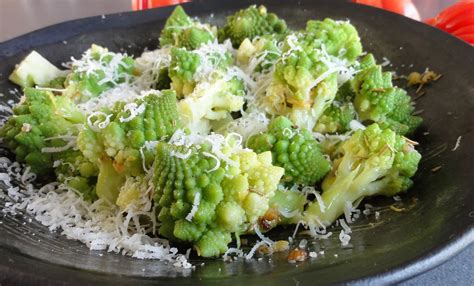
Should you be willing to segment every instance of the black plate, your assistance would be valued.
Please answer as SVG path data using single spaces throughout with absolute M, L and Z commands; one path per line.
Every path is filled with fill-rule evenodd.
M 90 251 L 82 244 L 48 232 L 46 228 L 34 222 L 23 224 L 24 217 L 3 217 L 0 226 L 0 281 L 17 284 L 28 283 L 117 284 L 149 284 L 158 282 L 164 284 L 260 284 L 285 285 L 346 282 L 386 283 L 400 281 L 429 269 L 447 260 L 474 240 L 474 170 L 471 165 L 474 159 L 471 149 L 474 144 L 474 81 L 472 69 L 474 62 L 473 48 L 449 35 L 428 26 L 397 15 L 369 7 L 334 1 L 262 1 L 269 9 L 287 20 L 292 28 L 302 28 L 308 19 L 321 19 L 325 17 L 348 19 L 357 27 L 366 50 L 373 52 L 380 61 L 386 56 L 394 64 L 389 68 L 406 75 L 412 70 L 423 71 L 427 67 L 444 75 L 435 85 L 426 88 L 426 95 L 417 101 L 417 109 L 423 110 L 424 124 L 415 137 L 421 144 L 420 150 L 425 155 L 412 190 L 402 198 L 408 211 L 401 213 L 392 212 L 386 207 L 395 201 L 388 199 L 377 199 L 371 203 L 384 207 L 379 221 L 372 216 L 357 221 L 349 248 L 341 248 L 336 235 L 327 241 L 317 242 L 315 247 L 325 247 L 325 256 L 296 265 L 288 264 L 283 255 L 260 261 L 228 263 L 217 260 L 192 260 L 197 263 L 206 262 L 204 267 L 199 266 L 195 271 L 180 271 L 156 261 L 143 261 L 117 255 Z M 6 78 L 13 68 L 33 48 L 58 65 L 73 56 L 77 57 L 93 43 L 103 45 L 114 51 L 122 50 L 138 56 L 144 48 L 155 48 L 164 21 L 173 8 L 95 17 L 69 22 L 46 28 L 0 44 L 0 92 L 5 94 L 4 100 L 10 97 L 8 89 L 14 87 Z M 215 23 L 222 23 L 224 16 L 255 1 L 217 1 L 197 1 L 183 5 L 190 14 Z M 287 237 L 292 230 L 272 231 L 270 237 Z M 461 145 L 456 151 L 452 151 L 458 136 L 462 136 Z M 443 166 L 436 174 L 430 170 L 437 166 Z

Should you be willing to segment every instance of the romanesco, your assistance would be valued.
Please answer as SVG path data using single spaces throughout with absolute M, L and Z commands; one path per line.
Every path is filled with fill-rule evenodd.
M 180 146 L 160 142 L 157 147 L 155 177 L 155 201 L 159 206 L 159 213 L 158 218 L 161 222 L 160 234 L 168 238 L 192 243 L 200 256 L 207 257 L 217 256 L 227 250 L 227 246 L 231 241 L 231 233 L 240 234 L 250 230 L 258 222 L 258 218 L 268 210 L 268 200 L 272 197 L 280 179 L 283 174 L 283 169 L 272 165 L 270 152 L 265 152 L 258 155 L 253 152 L 240 149 L 236 151 L 234 146 L 224 146 L 216 151 L 216 146 L 206 143 L 192 147 Z
M 422 122 L 421 117 L 413 116 L 414 107 L 410 98 L 406 91 L 400 88 L 392 86 L 392 74 L 389 72 L 382 72 L 382 66 L 376 65 L 372 55 L 368 55 L 363 61 L 363 65 L 365 68 L 356 75 L 352 82 L 353 87 L 356 93 L 354 104 L 362 122 L 368 120 L 391 128 L 402 135 L 413 132 Z
M 209 80 L 211 76 L 217 73 L 222 74 L 230 67 L 233 62 L 232 55 L 226 50 L 224 45 L 202 45 L 199 49 L 192 51 L 188 51 L 183 48 L 171 48 L 171 63 L 169 69 L 169 74 L 171 81 L 171 85 L 179 97 L 187 96 L 192 93 L 197 83 Z
M 270 124 L 267 132 L 250 137 L 248 141 L 247 146 L 258 153 L 266 151 L 271 151 L 275 165 L 282 166 L 285 170 L 285 174 L 281 182 L 287 183 L 311 185 L 321 180 L 330 169 L 329 163 L 321 154 L 319 145 L 308 130 L 304 129 L 297 130 L 288 118 L 280 116 L 273 120 Z
M 161 33 L 160 40 L 160 46 L 174 45 L 173 46 L 186 48 L 190 50 L 196 49 L 201 45 L 211 41 L 215 41 L 217 32 L 216 28 L 206 24 L 202 24 L 198 21 L 191 19 L 185 12 L 181 6 L 177 6 L 167 20 L 164 28 Z
M 203 82 L 196 86 L 195 90 L 189 95 L 178 103 L 178 109 L 183 123 L 191 132 L 201 134 L 207 134 L 211 128 L 211 122 L 223 120 L 229 117 L 231 112 L 237 111 L 241 110 L 244 105 L 245 88 L 241 80 L 236 77 L 228 79 L 218 75 L 209 82 Z
M 327 19 L 323 21 L 309 21 L 305 31 L 288 35 L 283 42 L 282 56 L 276 63 L 273 79 L 266 91 L 263 101 L 265 107 L 269 113 L 288 116 L 296 125 L 312 130 L 318 120 L 325 110 L 329 108 L 336 95 L 338 87 L 337 73 L 348 69 L 349 65 L 361 54 L 362 50 L 359 37 L 354 27 L 346 22 L 337 22 Z M 342 56 L 342 60 L 337 57 Z
M 131 78 L 136 74 L 134 59 L 124 54 L 110 52 L 106 49 L 96 45 L 92 45 L 92 47 L 86 51 L 80 60 L 73 60 L 71 68 L 72 72 L 67 76 L 66 83 L 67 87 L 63 94 L 79 102 L 83 102 L 98 96 L 103 92 L 114 87 L 118 84 L 131 81 Z
M 416 151 L 408 140 L 388 128 L 382 129 L 375 123 L 362 130 L 358 130 L 346 141 L 340 146 L 340 157 L 334 161 L 333 169 L 322 183 L 322 198 L 324 209 L 316 202 L 310 204 L 303 215 L 295 218 L 295 222 L 301 219 L 312 225 L 320 224 L 329 225 L 337 219 L 344 211 L 348 204 L 352 205 L 356 201 L 367 196 L 380 195 L 392 196 L 398 193 L 406 191 L 412 184 L 411 178 L 416 171 L 421 155 Z
M 14 107 L 14 115 L 10 117 L 6 123 L 0 130 L 0 135 L 10 150 L 14 151 L 17 161 L 24 162 L 31 167 L 32 171 L 40 175 L 49 173 L 53 167 L 53 163 L 61 152 L 74 147 L 74 136 L 78 133 L 75 124 L 83 123 L 85 119 L 83 115 L 77 108 L 67 97 L 61 96 L 54 96 L 52 92 L 29 88 L 25 88 L 23 100 Z
M 176 104 L 176 94 L 170 90 L 150 92 L 142 98 L 130 103 L 117 103 L 114 111 L 109 114 L 104 113 L 92 114 L 89 119 L 89 125 L 78 135 L 78 146 L 86 158 L 95 163 L 99 166 L 99 175 L 97 185 L 97 193 L 99 197 L 107 197 L 110 201 L 115 202 L 120 187 L 123 183 L 126 175 L 137 176 L 144 173 L 143 166 L 150 165 L 154 157 L 152 151 L 145 147 L 145 143 L 165 139 L 172 135 L 176 129 L 180 128 L 181 124 Z M 108 125 L 100 127 L 100 120 L 111 120 Z
M 339 88 L 336 95 L 335 99 L 318 120 L 315 127 L 314 126 L 314 131 L 322 133 L 337 133 L 341 134 L 348 131 L 350 128 L 350 122 L 356 118 L 356 112 L 352 102 L 355 95 L 351 88 L 350 82 L 348 81 Z
M 219 30 L 219 39 L 222 41 L 226 39 L 231 39 L 233 46 L 237 47 L 247 38 L 251 40 L 258 36 L 273 34 L 284 34 L 287 30 L 286 22 L 273 13 L 267 13 L 266 7 L 262 5 L 258 7 L 254 5 L 244 9 L 243 9 L 228 17 L 225 26 Z
M 255 72 L 262 73 L 268 73 L 270 69 L 274 66 L 276 62 L 281 56 L 280 40 L 275 35 L 266 35 L 268 36 L 257 37 L 252 40 L 246 39 L 241 43 L 237 51 L 236 59 L 238 64 L 241 66 L 246 73 L 251 74 Z

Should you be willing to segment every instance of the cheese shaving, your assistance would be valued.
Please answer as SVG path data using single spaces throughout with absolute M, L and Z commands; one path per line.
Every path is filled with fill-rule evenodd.
M 201 197 L 201 193 L 197 192 L 199 193 L 196 193 L 193 200 L 193 204 L 191 210 L 185 218 L 187 221 L 191 222 L 194 216 L 198 210 L 200 203 Z

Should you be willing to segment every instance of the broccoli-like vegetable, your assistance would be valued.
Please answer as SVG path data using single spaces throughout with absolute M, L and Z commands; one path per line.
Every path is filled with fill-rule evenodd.
M 183 123 L 188 129 L 194 133 L 203 134 L 207 134 L 211 127 L 211 122 L 227 119 L 231 112 L 242 110 L 244 103 L 245 88 L 241 80 L 236 77 L 229 79 L 223 77 L 210 80 L 210 82 L 203 82 L 196 86 L 195 90 L 189 95 L 178 103 L 178 109 Z
M 192 93 L 197 83 L 209 80 L 212 74 L 223 73 L 229 68 L 233 61 L 232 55 L 227 51 L 226 51 L 224 46 L 211 44 L 213 45 L 203 45 L 198 50 L 192 51 L 188 51 L 183 48 L 171 48 L 171 61 L 169 69 L 169 73 L 172 88 L 177 92 L 178 97 L 182 97 Z
M 261 216 L 267 211 L 269 199 L 273 196 L 274 192 L 283 173 L 283 169 L 272 165 L 270 152 L 265 152 L 258 155 L 253 152 L 240 149 L 236 151 L 236 146 L 224 146 L 215 152 L 216 145 L 204 144 L 188 147 L 159 142 L 157 147 L 155 177 L 155 201 L 159 206 L 159 213 L 158 218 L 161 222 L 160 234 L 170 239 L 192 243 L 200 256 L 207 257 L 217 256 L 225 252 L 230 241 L 232 233 L 240 234 L 251 230 Z
M 236 59 L 238 64 L 241 66 L 246 73 L 251 74 L 255 72 L 263 73 L 267 73 L 280 57 L 281 55 L 281 50 L 279 46 L 280 40 L 274 34 L 255 38 L 252 41 L 247 38 L 241 43 L 237 51 Z
M 334 99 L 337 91 L 337 79 L 336 74 L 330 74 L 322 78 L 319 77 L 329 70 L 324 62 L 320 61 L 321 51 L 311 49 L 305 50 L 301 43 L 296 43 L 288 44 L 296 39 L 288 35 L 286 41 L 287 43 L 284 47 L 282 57 L 277 61 L 273 78 L 267 90 L 263 99 L 263 103 L 267 111 L 272 114 L 286 115 L 297 125 L 311 130 L 314 126 L 317 120 Z M 284 48 L 288 46 L 298 45 L 301 48 L 289 48 L 288 52 Z
M 72 72 L 67 77 L 66 82 L 67 88 L 63 93 L 78 102 L 83 102 L 98 96 L 103 92 L 121 83 L 128 82 L 136 74 L 134 59 L 124 54 L 110 52 L 106 49 L 96 45 L 92 45 L 92 47 L 86 51 L 80 60 L 73 60 L 71 68 Z
M 171 60 L 171 48 L 163 48 L 154 50 L 143 52 L 140 57 L 135 58 L 135 66 L 139 74 L 139 81 L 143 88 L 144 89 L 153 89 L 157 90 L 170 89 L 171 87 L 171 80 L 169 74 L 169 67 Z
M 311 185 L 321 180 L 330 169 L 329 162 L 325 159 L 321 153 L 319 145 L 308 130 L 304 129 L 297 130 L 288 118 L 281 116 L 273 120 L 270 124 L 267 132 L 255 135 L 249 138 L 247 145 L 257 153 L 268 151 L 272 151 L 273 160 L 275 165 L 282 166 L 285 170 L 285 174 L 282 181 L 287 183 Z
M 275 193 L 275 195 L 271 198 L 269 203 L 270 207 L 267 213 L 272 213 L 278 218 L 273 220 L 268 224 L 269 228 L 273 227 L 272 222 L 279 225 L 290 224 L 295 223 L 293 218 L 299 216 L 303 211 L 308 202 L 307 198 L 307 194 L 296 188 L 296 184 L 293 187 L 288 189 L 280 187 Z
M 48 87 L 50 82 L 56 78 L 65 76 L 66 72 L 60 70 L 46 59 L 39 54 L 35 51 L 33 51 L 24 58 L 20 64 L 16 65 L 15 69 L 9 77 L 11 81 L 23 87 L 31 87 L 36 85 L 44 87 Z
M 337 73 L 346 69 L 362 51 L 360 40 L 354 27 L 346 22 L 336 22 L 328 19 L 324 21 L 309 21 L 305 31 L 288 35 L 283 42 L 281 58 L 276 62 L 274 75 L 262 101 L 267 111 L 272 114 L 284 115 L 290 118 L 296 125 L 312 130 L 318 120 L 326 109 L 330 107 L 338 88 Z
M 69 98 L 62 96 L 54 96 L 52 92 L 29 88 L 25 88 L 24 92 L 24 96 L 19 104 L 14 107 L 14 115 L 10 117 L 6 123 L 0 130 L 0 136 L 4 141 L 10 150 L 14 151 L 17 161 L 24 162 L 31 167 L 32 172 L 40 175 L 47 174 L 52 170 L 53 163 L 59 155 L 56 154 L 73 147 L 73 137 L 78 133 L 75 124 L 83 123 L 85 119 L 83 115 Z
M 354 26 L 347 21 L 337 21 L 327 18 L 322 21 L 317 21 L 311 20 L 307 22 L 306 30 L 299 36 L 303 38 L 304 43 L 312 48 L 316 48 L 320 49 L 324 46 L 325 51 L 330 55 L 344 59 L 350 62 L 354 62 L 359 57 L 362 52 L 362 47 L 358 33 Z
M 255 4 L 245 9 L 243 9 L 228 17 L 225 26 L 219 30 L 219 37 L 220 41 L 230 38 L 232 43 L 236 49 L 247 37 L 250 41 L 259 36 L 274 34 L 285 34 L 287 30 L 286 22 L 273 13 L 267 13 L 266 7 L 262 5 L 258 7 Z
M 376 65 L 372 55 L 368 55 L 363 61 L 365 68 L 355 76 L 352 82 L 353 87 L 356 93 L 354 104 L 357 111 L 360 117 L 361 121 L 370 121 L 379 123 L 380 125 L 389 127 L 402 135 L 413 132 L 422 122 L 421 117 L 413 116 L 414 107 L 410 98 L 406 91 L 400 88 L 392 86 L 392 74 L 389 72 L 383 72 L 381 66 Z
M 171 51 L 171 62 L 169 70 L 169 75 L 171 80 L 171 84 L 172 88 L 176 91 L 178 96 L 190 94 L 193 91 L 196 84 L 196 81 L 194 76 L 198 68 L 201 63 L 201 57 L 196 53 L 187 51 L 186 49 L 172 48 Z
M 97 197 L 95 190 L 95 186 L 97 182 L 98 169 L 96 165 L 87 160 L 80 151 L 74 150 L 68 150 L 60 153 L 53 154 L 53 159 L 55 160 L 53 163 L 54 171 L 56 175 L 57 181 L 62 183 L 71 188 L 80 192 L 85 200 L 92 201 L 96 199 Z
M 363 130 L 359 129 L 346 141 L 340 146 L 340 157 L 334 161 L 333 169 L 322 183 L 322 199 L 325 209 L 321 209 L 319 204 L 315 202 L 309 205 L 302 217 L 296 219 L 302 219 L 309 224 L 316 225 L 320 222 L 325 225 L 329 225 L 336 220 L 338 216 L 344 213 L 347 204 L 352 204 L 356 201 L 367 196 L 380 195 L 392 196 L 398 193 L 406 191 L 412 184 L 411 177 L 415 174 L 421 156 L 414 148 L 411 141 L 399 135 L 389 128 L 382 129 L 375 123 Z
M 172 45 L 178 47 L 183 47 L 192 50 L 197 48 L 201 45 L 211 41 L 215 41 L 217 32 L 216 28 L 207 24 L 203 24 L 189 17 L 181 6 L 177 6 L 167 20 L 164 28 L 161 33 L 160 39 L 160 45 L 163 46 Z
M 103 113 L 93 114 L 88 118 L 92 126 L 88 126 L 78 135 L 78 147 L 90 161 L 96 163 L 99 168 L 99 174 L 96 191 L 99 197 L 104 197 L 115 203 L 120 186 L 124 183 L 126 175 L 138 176 L 144 173 L 143 166 L 150 165 L 154 158 L 152 151 L 144 147 L 147 141 L 156 141 L 168 138 L 177 129 L 182 127 L 177 109 L 175 92 L 168 90 L 164 90 L 160 92 L 151 92 L 146 96 L 131 103 L 117 103 L 116 108 L 109 114 Z M 105 119 L 111 121 L 106 127 L 100 128 Z
M 336 95 L 335 99 L 318 120 L 315 127 L 314 126 L 314 131 L 322 133 L 342 133 L 347 132 L 350 128 L 350 122 L 356 118 L 356 112 L 352 102 L 355 95 L 352 89 L 349 80 L 339 88 Z

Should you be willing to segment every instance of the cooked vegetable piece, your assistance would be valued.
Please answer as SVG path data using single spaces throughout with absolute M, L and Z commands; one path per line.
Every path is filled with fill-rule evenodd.
M 392 74 L 389 72 L 383 72 L 381 65 L 376 65 L 372 55 L 370 54 L 362 60 L 364 69 L 356 75 L 352 82 L 353 88 L 356 94 L 354 102 L 355 107 L 359 116 L 361 121 L 370 121 L 379 123 L 380 125 L 389 127 L 402 135 L 412 133 L 422 122 L 422 118 L 413 115 L 414 107 L 411 99 L 404 89 L 392 86 Z
M 182 47 L 191 50 L 198 48 L 200 45 L 216 40 L 217 29 L 207 24 L 201 24 L 200 22 L 189 17 L 181 6 L 177 6 L 173 12 L 167 20 L 160 37 L 160 45 L 162 46 L 173 45 L 171 46 Z
M 157 147 L 155 177 L 155 201 L 159 206 L 159 213 L 158 218 L 161 222 L 160 234 L 172 240 L 179 240 L 193 244 L 199 255 L 205 257 L 217 256 L 225 252 L 230 241 L 232 233 L 240 234 L 251 230 L 258 220 L 268 209 L 268 201 L 272 196 L 283 173 L 283 169 L 272 165 L 270 152 L 265 152 L 258 155 L 254 152 L 242 150 L 234 152 L 235 146 L 224 146 L 220 148 L 208 143 L 190 147 L 174 145 L 160 142 Z
M 152 142 L 169 138 L 181 125 L 176 103 L 176 96 L 173 90 L 165 90 L 161 91 L 153 91 L 142 98 L 130 103 L 117 103 L 115 110 L 109 113 L 103 113 L 92 114 L 89 119 L 92 124 L 81 131 L 78 137 L 78 146 L 84 156 L 97 165 L 100 171 L 97 186 L 97 196 L 108 198 L 111 202 L 115 202 L 121 185 L 127 175 L 136 176 L 142 175 L 145 171 L 143 166 L 150 166 L 154 156 L 153 152 L 144 146 L 146 142 Z M 105 126 L 100 124 L 107 121 L 111 122 Z
M 411 178 L 416 172 L 421 156 L 414 148 L 411 141 L 399 135 L 389 128 L 382 128 L 375 123 L 363 130 L 358 130 L 346 141 L 340 147 L 340 157 L 334 161 L 333 169 L 322 183 L 322 198 L 324 209 L 316 202 L 311 203 L 302 216 L 296 217 L 294 221 L 303 220 L 308 224 L 315 226 L 332 224 L 348 207 L 353 205 L 356 201 L 368 196 L 381 195 L 392 196 L 405 191 L 413 184 Z
M 226 39 L 231 39 L 233 46 L 237 47 L 246 39 L 253 40 L 255 37 L 273 34 L 277 34 L 282 35 L 286 33 L 287 29 L 286 22 L 273 13 L 268 13 L 266 7 L 262 5 L 258 7 L 255 4 L 245 9 L 240 10 L 233 15 L 227 17 L 227 21 L 223 28 L 219 30 L 219 39 L 222 41 Z
M 98 96 L 105 91 L 110 89 L 121 83 L 130 83 L 131 79 L 136 73 L 134 59 L 125 54 L 109 52 L 107 49 L 93 44 L 83 55 L 80 60 L 73 60 L 71 68 L 71 73 L 67 76 L 66 83 L 67 88 L 64 94 L 78 102 L 84 102 Z
M 15 69 L 9 77 L 8 79 L 22 87 L 32 87 L 36 85 L 43 87 L 48 87 L 50 82 L 58 77 L 62 77 L 66 75 L 66 71 L 61 71 L 55 66 L 37 52 L 33 51 L 25 57 L 18 65 L 16 65 Z
M 257 152 L 271 151 L 272 153 L 274 164 L 283 167 L 285 171 L 282 182 L 286 183 L 311 185 L 321 180 L 330 169 L 330 164 L 321 153 L 319 145 L 308 130 L 304 129 L 299 130 L 295 128 L 290 120 L 285 117 L 278 117 L 271 122 L 267 132 L 249 137 L 248 146 Z

